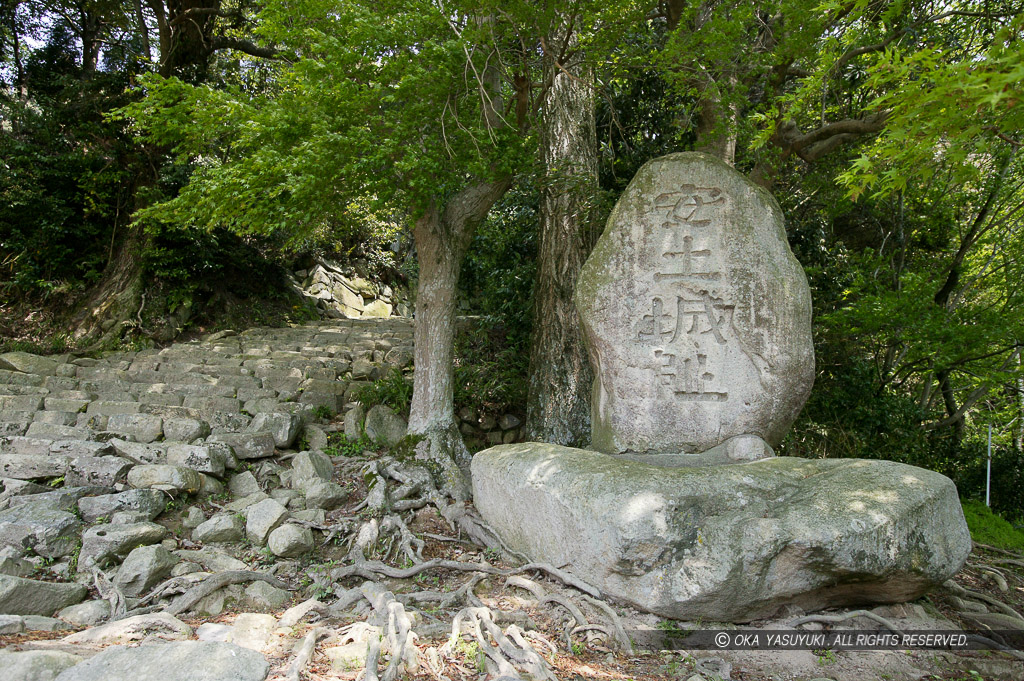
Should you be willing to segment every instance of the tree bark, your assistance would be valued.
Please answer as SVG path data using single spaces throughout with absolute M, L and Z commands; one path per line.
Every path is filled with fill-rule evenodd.
M 414 385 L 408 432 L 423 438 L 416 448 L 416 458 L 433 462 L 441 469 L 438 482 L 442 490 L 460 502 L 472 497 L 469 482 L 469 454 L 455 424 L 453 400 L 453 350 L 456 304 L 455 297 L 461 263 L 474 232 L 493 205 L 510 187 L 512 178 L 500 178 L 492 181 L 476 181 L 453 195 L 441 209 L 434 201 L 417 220 L 414 227 L 414 237 L 420 271 L 417 292 L 414 337 Z
M 541 205 L 539 246 L 531 346 L 529 389 L 524 434 L 527 439 L 571 446 L 582 446 L 590 442 L 590 394 L 594 375 L 585 350 L 579 316 L 572 299 L 575 283 L 597 236 L 594 201 L 598 189 L 595 103 L 591 72 L 587 67 L 556 64 L 557 54 L 545 54 L 544 81 L 550 84 L 540 122 L 541 150 L 546 176 Z M 552 45 L 563 45 L 567 38 L 551 40 Z

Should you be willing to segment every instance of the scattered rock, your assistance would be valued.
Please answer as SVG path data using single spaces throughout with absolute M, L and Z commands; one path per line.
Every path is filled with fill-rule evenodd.
M 6 651 L 0 652 L 0 669 L 4 670 L 5 681 L 51 681 L 57 678 L 61 672 L 82 662 L 82 657 L 66 652 L 54 650 L 25 650 L 27 651 L 10 652 Z
M 264 432 L 272 435 L 276 448 L 287 449 L 295 442 L 302 424 L 301 420 L 297 415 L 285 413 L 264 413 L 255 414 L 249 429 L 254 432 Z
M 31 549 L 39 555 L 51 558 L 69 555 L 77 548 L 79 535 L 82 525 L 78 518 L 71 513 L 54 509 L 43 503 L 27 503 L 0 512 L 0 544 L 22 549 Z
M 311 551 L 315 545 L 311 529 L 291 524 L 283 524 L 272 531 L 268 537 L 267 544 L 271 551 L 277 556 L 285 558 L 292 558 L 301 556 Z
M 253 603 L 257 607 L 273 610 L 279 609 L 289 600 L 291 596 L 289 592 L 278 588 L 262 581 L 254 581 L 245 590 L 245 594 Z
M 102 517 L 110 518 L 116 511 L 135 511 L 145 513 L 150 521 L 155 518 L 166 508 L 167 496 L 155 489 L 135 489 L 118 493 L 82 498 L 77 503 L 82 519 L 89 524 L 95 522 Z
M 59 363 L 49 358 L 25 352 L 9 352 L 0 354 L 0 369 L 44 376 L 54 376 Z
M 140 443 L 150 443 L 159 439 L 163 434 L 163 420 L 158 416 L 147 414 L 116 414 L 109 417 L 106 428 L 109 431 L 127 436 Z
M 92 626 L 105 621 L 109 618 L 111 610 L 110 601 L 102 600 L 92 600 L 69 606 L 61 610 L 56 616 L 74 626 L 85 627 Z
M 137 547 L 128 554 L 118 571 L 113 581 L 127 596 L 141 596 L 162 579 L 168 575 L 173 567 L 180 559 L 162 547 L 157 545 Z
M 107 648 L 87 661 L 64 671 L 57 677 L 57 681 L 106 681 L 123 678 L 156 679 L 163 681 L 263 681 L 269 672 L 269 665 L 261 654 L 229 643 L 194 641 L 177 641 L 172 643 L 144 645 L 137 647 L 114 646 Z
M 266 499 L 248 508 L 246 512 L 246 536 L 254 544 L 261 546 L 265 544 L 270 533 L 280 525 L 289 515 L 287 509 L 278 502 L 272 499 Z
M 344 423 L 344 432 L 347 439 L 352 440 L 358 440 L 363 434 L 363 424 L 365 420 L 366 414 L 365 408 L 361 404 L 357 404 L 345 414 Z
M 182 526 L 187 529 L 194 529 L 198 527 L 206 521 L 206 516 L 200 508 L 196 506 L 190 506 L 186 512 L 182 520 Z
M 367 436 L 370 440 L 385 442 L 389 447 L 393 447 L 405 437 L 407 432 L 407 423 L 389 407 L 385 405 L 376 405 L 367 412 L 364 428 Z
M 240 517 L 234 514 L 222 514 L 214 516 L 194 529 L 191 536 L 194 541 L 205 543 L 212 542 L 232 542 L 241 541 L 245 536 L 245 525 Z
M 243 497 L 258 493 L 262 493 L 262 489 L 252 472 L 248 471 L 233 475 L 229 480 L 229 489 L 231 493 L 237 497 Z
M 274 437 L 268 433 L 230 433 L 212 435 L 207 441 L 220 442 L 230 446 L 235 456 L 241 460 L 248 460 L 268 457 L 273 455 L 275 446 Z
M 121 558 L 137 547 L 146 546 L 160 542 L 167 535 L 167 529 L 155 523 L 148 522 L 122 525 L 106 524 L 90 528 L 82 534 L 82 546 L 78 565 L 79 571 L 87 572 L 94 566 L 102 566 L 107 561 Z
M 314 509 L 332 510 L 342 505 L 348 497 L 348 493 L 346 489 L 336 483 L 319 480 L 313 480 L 305 484 L 302 491 L 305 495 L 307 508 Z
M 198 473 L 192 469 L 181 466 L 153 464 L 136 466 L 129 472 L 127 479 L 128 484 L 135 488 L 146 488 L 158 490 L 193 493 L 197 492 L 201 489 L 202 483 Z
M 199 472 L 219 476 L 224 475 L 226 464 L 226 459 L 222 450 L 201 445 L 173 444 L 167 448 L 167 462 L 171 465 L 181 466 Z
M 0 614 L 27 615 L 39 615 L 50 616 L 65 607 L 83 601 L 87 592 L 86 587 L 80 584 L 68 583 L 47 582 L 4 575 L 0 575 Z
M 193 634 L 192 628 L 172 615 L 162 612 L 133 616 L 88 629 L 66 636 L 63 640 L 68 643 L 115 644 L 123 644 L 135 642 L 152 637 L 170 640 L 189 639 Z

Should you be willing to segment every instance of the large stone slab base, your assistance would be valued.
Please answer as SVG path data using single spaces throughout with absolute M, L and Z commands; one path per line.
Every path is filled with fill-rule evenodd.
M 812 460 L 784 457 L 710 468 L 664 468 L 590 451 L 536 443 L 497 446 L 477 454 L 472 461 L 474 501 L 481 514 L 510 546 L 537 560 L 564 567 L 614 599 L 670 618 L 741 622 L 771 616 L 790 604 L 810 611 L 833 606 L 897 602 L 914 599 L 960 570 L 972 547 L 954 483 L 933 471 L 887 461 L 842 459 Z

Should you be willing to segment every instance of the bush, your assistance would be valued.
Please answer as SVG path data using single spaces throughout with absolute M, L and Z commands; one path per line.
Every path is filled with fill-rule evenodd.
M 356 396 L 356 400 L 367 410 L 374 406 L 381 404 L 386 405 L 407 420 L 409 415 L 410 407 L 413 391 L 413 385 L 411 380 L 407 380 L 400 369 L 392 368 L 381 378 L 360 390 Z
M 977 542 L 1008 550 L 1019 551 L 1024 551 L 1024 531 L 1016 529 L 1013 525 L 980 502 L 972 501 L 962 501 L 965 518 L 973 540 Z

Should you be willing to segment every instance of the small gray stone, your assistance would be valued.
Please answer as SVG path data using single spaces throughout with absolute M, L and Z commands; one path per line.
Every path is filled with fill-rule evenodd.
M 229 481 L 229 489 L 232 494 L 237 497 L 243 497 L 262 492 L 262 489 L 253 473 L 249 471 L 245 471 L 231 477 Z
M 163 433 L 163 422 L 160 417 L 148 414 L 118 414 L 110 416 L 107 425 L 107 430 L 128 436 L 141 443 L 150 443 L 159 439 Z
M 177 444 L 168 445 L 167 454 L 167 464 L 182 466 L 189 468 L 195 471 L 220 476 L 224 474 L 226 461 L 222 450 L 199 445 Z
M 308 528 L 286 523 L 273 530 L 269 535 L 267 543 L 271 551 L 277 556 L 285 558 L 292 558 L 301 556 L 311 551 L 314 546 L 312 531 Z
M 71 460 L 65 479 L 65 484 L 72 486 L 97 486 L 112 487 L 119 482 L 123 482 L 129 471 L 135 464 L 128 460 L 115 456 L 98 456 L 94 457 L 79 457 Z
M 186 417 L 170 417 L 164 419 L 163 428 L 164 436 L 166 440 L 190 443 L 197 439 L 207 437 L 210 433 L 210 426 L 204 421 Z
M 252 601 L 256 606 L 274 610 L 281 608 L 290 598 L 289 592 L 282 590 L 262 581 L 254 581 L 245 589 L 245 593 Z
M 4 575 L 0 575 L 0 614 L 31 615 L 40 615 L 49 616 L 66 606 L 83 601 L 87 591 L 86 587 L 80 584 L 68 583 L 46 582 Z
M 49 632 L 66 630 L 70 628 L 67 624 L 61 620 L 56 618 L 37 615 L 27 615 L 23 617 L 26 631 L 44 631 Z
M 118 455 L 130 460 L 137 464 L 161 464 L 166 462 L 166 449 L 164 446 L 155 444 L 145 444 L 125 441 L 117 438 L 112 438 L 109 442 Z
M 105 524 L 90 528 L 83 533 L 82 538 L 83 542 L 78 565 L 79 570 L 87 573 L 94 565 L 102 566 L 106 561 L 123 557 L 135 548 L 160 542 L 167 534 L 166 527 L 153 523 L 134 523 L 136 524 L 119 525 Z
M 332 510 L 342 505 L 348 497 L 347 490 L 336 483 L 320 480 L 314 480 L 306 483 L 302 490 L 306 497 L 306 508 Z
M 193 493 L 198 492 L 201 487 L 201 479 L 196 471 L 182 466 L 154 464 L 136 466 L 130 471 L 127 477 L 128 484 L 137 489 L 142 488 Z
M 162 547 L 157 545 L 139 547 L 131 551 L 125 559 L 118 571 L 113 581 L 127 596 L 140 596 L 162 579 L 168 575 L 173 567 L 180 559 Z
M 498 424 L 503 431 L 507 431 L 519 427 L 522 423 L 521 419 L 511 414 L 505 414 L 500 417 Z
M 59 363 L 53 359 L 25 352 L 9 352 L 0 355 L 0 369 L 30 374 L 50 376 L 55 375 Z
M 197 527 L 193 531 L 191 537 L 193 541 L 205 543 L 212 542 L 232 542 L 241 541 L 245 536 L 245 525 L 240 517 L 234 514 L 222 514 L 214 516 Z
M 5 635 L 21 633 L 26 629 L 24 618 L 18 615 L 4 615 L 0 614 L 0 635 Z
M 224 433 L 210 436 L 207 441 L 219 442 L 229 445 L 237 459 L 248 460 L 273 456 L 275 445 L 274 437 L 268 433 Z
M 196 506 L 190 506 L 186 512 L 182 520 L 182 526 L 188 529 L 194 529 L 196 528 L 206 521 L 206 516 L 200 508 Z
M 266 499 L 246 509 L 246 535 L 251 542 L 260 546 L 264 545 L 269 534 L 288 518 L 289 513 L 286 508 L 278 502 L 272 499 Z
M 0 669 L 4 670 L 5 681 L 53 681 L 61 672 L 82 662 L 82 657 L 66 652 L 54 650 L 27 650 L 23 651 L 0 653 Z
M 298 453 L 292 460 L 292 486 L 301 490 L 303 483 L 307 481 L 320 480 L 330 481 L 333 477 L 334 471 L 333 465 L 329 457 L 319 451 L 308 451 Z
M 358 404 L 345 414 L 344 423 L 344 432 L 347 439 L 352 440 L 358 440 L 363 434 L 363 425 L 366 416 L 366 412 L 362 404 Z
M 313 450 L 323 450 L 328 446 L 329 442 L 326 432 L 318 426 L 311 424 L 305 425 L 304 435 L 308 447 Z
M 88 523 L 96 522 L 101 517 L 111 518 L 117 511 L 135 511 L 145 513 L 150 521 L 155 518 L 166 508 L 167 498 L 163 493 L 153 489 L 135 489 L 113 494 L 103 495 L 92 497 L 84 497 L 78 501 L 78 508 L 84 521 Z
M 24 504 L 0 512 L 0 545 L 31 549 L 41 556 L 53 558 L 69 555 L 77 548 L 78 536 L 81 530 L 81 523 L 76 516 L 65 511 L 56 510 L 38 502 Z
M 148 614 L 136 615 L 72 634 L 64 638 L 65 643 L 80 644 L 125 644 L 143 640 L 154 635 L 164 639 L 188 639 L 194 634 L 190 626 L 166 612 Z M 162 675 L 156 678 L 167 678 Z M 141 675 L 137 678 L 147 678 Z
M 389 447 L 393 447 L 406 436 L 407 428 L 405 421 L 386 405 L 376 405 L 367 412 L 364 426 L 366 435 L 372 440 L 386 443 Z
M 111 608 L 109 601 L 103 600 L 93 600 L 69 606 L 61 610 L 57 616 L 72 625 L 82 627 L 93 626 L 105 621 L 110 616 Z
M 147 680 L 156 679 L 163 681 L 264 681 L 269 671 L 269 664 L 260 653 L 228 643 L 196 641 L 178 641 L 164 644 L 153 644 L 136 647 L 111 646 L 85 662 L 62 672 L 56 681 L 108 681 L 112 679 L 134 678 Z
M 297 415 L 285 413 L 256 413 L 250 426 L 251 432 L 266 432 L 271 434 L 277 447 L 281 449 L 287 449 L 294 443 L 303 422 Z

